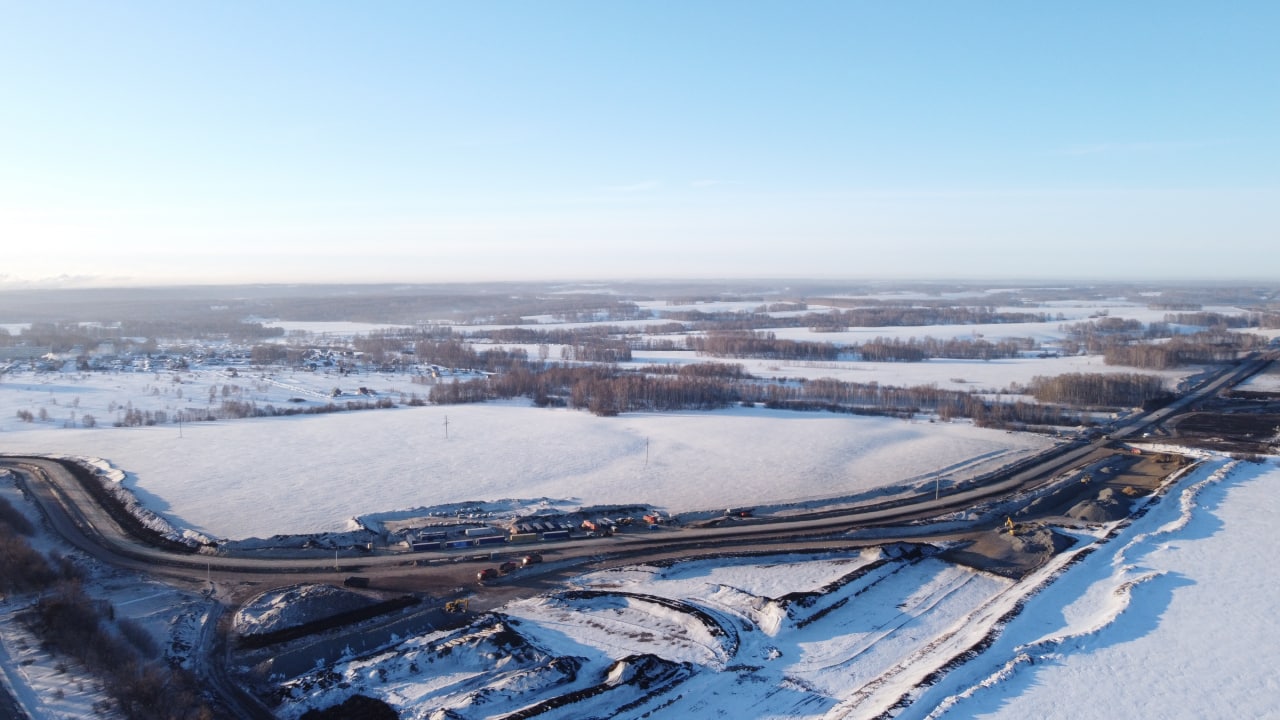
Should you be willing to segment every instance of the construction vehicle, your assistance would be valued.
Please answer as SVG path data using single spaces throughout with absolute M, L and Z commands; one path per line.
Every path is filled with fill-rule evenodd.
M 495 568 L 485 568 L 477 573 L 477 581 L 482 582 L 489 580 L 495 579 L 499 577 L 499 571 Z
M 452 613 L 466 612 L 469 604 L 469 598 L 461 598 L 453 600 L 447 602 L 444 607 L 445 612 Z

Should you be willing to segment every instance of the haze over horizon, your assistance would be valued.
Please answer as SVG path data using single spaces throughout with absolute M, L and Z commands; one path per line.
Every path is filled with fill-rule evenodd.
M 995 4 L 817 2 L 797 5 L 708 1 L 659 7 L 644 3 L 428 4 L 74 2 L 9 4 L 1 31 L 0 233 L 6 249 L 0 286 L 691 278 L 1051 278 L 1231 280 L 1280 277 L 1280 92 L 1280 50 L 1272 37 L 1280 12 L 1276 3 Z

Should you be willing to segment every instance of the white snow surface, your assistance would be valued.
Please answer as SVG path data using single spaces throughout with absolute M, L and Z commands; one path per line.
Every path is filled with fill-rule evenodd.
M 610 663 L 629 656 L 653 654 L 689 669 L 670 689 L 624 687 L 549 711 L 548 718 L 868 718 L 889 712 L 897 718 L 1209 718 L 1274 717 L 1278 683 L 1273 669 L 1280 660 L 1280 624 L 1272 608 L 1277 572 L 1268 560 L 1280 548 L 1271 526 L 1280 504 L 1273 487 L 1280 479 L 1275 458 L 1262 465 L 1211 457 L 1179 478 L 1138 518 L 1080 531 L 1077 545 L 1019 583 L 925 557 L 913 559 L 890 546 L 851 554 L 810 554 L 695 561 L 666 567 L 636 566 L 582 575 L 573 584 L 591 594 L 558 593 L 512 603 L 501 609 L 496 621 L 515 630 L 530 647 L 508 657 L 480 641 L 494 631 L 491 619 L 454 636 L 431 635 L 334 668 L 333 680 L 305 677 L 289 683 L 291 699 L 281 710 L 284 718 L 340 701 L 356 691 L 384 698 L 406 718 L 429 718 L 445 708 L 465 719 L 501 715 L 546 698 L 581 689 L 622 672 Z M 576 657 L 581 664 L 573 681 L 547 668 L 548 657 Z M 816 593 L 810 601 L 792 593 Z
M 1280 393 L 1280 371 L 1273 366 L 1265 372 L 1255 374 L 1239 385 L 1236 389 L 1240 390 L 1258 392 Z
M 496 717 L 546 698 L 594 685 L 620 673 L 613 663 L 635 656 L 654 656 L 686 668 L 687 677 L 668 694 L 660 688 L 623 687 L 598 700 L 587 698 L 547 713 L 550 718 L 822 717 L 858 688 L 881 676 L 920 675 L 926 671 L 899 667 L 902 658 L 935 653 L 936 637 L 981 633 L 982 622 L 970 623 L 975 611 L 1006 593 L 1013 582 L 933 559 L 908 558 L 891 549 L 849 553 L 774 556 L 712 563 L 701 561 L 664 569 L 643 566 L 583 576 L 577 583 L 595 593 L 560 593 L 509 603 L 497 617 L 502 626 L 513 628 L 534 652 L 518 650 L 494 663 L 491 650 L 475 640 L 491 618 L 445 642 L 453 649 L 447 656 L 423 648 L 445 640 L 438 635 L 409 640 L 388 651 L 337 665 L 334 675 L 305 676 L 285 684 L 291 698 L 280 710 L 282 717 L 297 717 L 308 708 L 332 704 L 357 691 L 392 702 L 403 718 L 432 718 L 445 708 L 464 718 Z M 547 658 L 576 658 L 581 665 L 574 679 L 557 687 L 544 681 Z M 791 593 L 815 593 L 812 601 Z
M 840 496 L 910 481 L 923 482 L 941 467 L 1011 461 L 1050 445 L 1043 436 L 979 429 L 967 424 L 941 424 L 819 413 L 802 413 L 740 408 L 708 413 L 635 414 L 603 419 L 581 411 L 537 408 L 523 403 L 391 409 L 184 425 L 181 438 L 175 426 L 40 430 L 0 433 L 0 452 L 47 453 L 106 458 L 127 473 L 125 482 L 142 503 L 178 527 L 230 539 L 350 529 L 349 521 L 356 516 L 446 503 L 519 497 L 566 499 L 585 505 L 633 503 L 650 504 L 671 512 Z
M 942 718 L 1079 718 L 1152 717 L 1193 720 L 1207 718 L 1276 717 L 1280 683 L 1274 669 L 1280 662 L 1280 620 L 1275 613 L 1274 598 L 1280 575 L 1271 559 L 1280 551 L 1274 520 L 1280 512 L 1280 469 L 1274 459 L 1264 464 L 1214 462 L 1180 483 L 1176 493 L 1114 541 L 1106 552 L 1096 553 L 1027 605 L 1025 612 L 1007 627 L 1006 636 L 971 672 L 986 677 L 943 702 Z
M 1163 371 L 1137 370 L 1131 367 L 1106 364 L 1101 356 L 1033 357 L 998 359 L 988 361 L 937 359 L 916 363 L 896 362 L 776 360 L 717 358 L 686 351 L 641 351 L 633 351 L 632 364 L 687 364 L 713 362 L 741 364 L 748 373 L 763 378 L 802 378 L 807 380 L 829 378 L 847 382 L 907 387 L 932 385 L 948 390 L 993 393 L 1006 391 L 1012 384 L 1027 385 L 1037 376 L 1051 377 L 1069 373 L 1098 374 L 1124 374 L 1137 372 L 1161 377 L 1170 389 L 1204 368 L 1188 366 Z M 1025 396 L 1018 396 L 1018 400 L 1031 400 Z

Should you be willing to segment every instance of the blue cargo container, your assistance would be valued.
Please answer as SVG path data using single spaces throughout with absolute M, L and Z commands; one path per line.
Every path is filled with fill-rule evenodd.
M 565 540 L 569 538 L 569 532 L 566 530 L 545 531 L 542 535 L 542 540 Z
M 442 548 L 442 543 L 438 541 L 434 541 L 430 542 L 415 542 L 410 545 L 413 552 L 420 552 L 432 550 L 438 550 Z
M 446 547 L 452 549 L 458 549 L 471 547 L 474 543 L 470 540 L 457 540 L 446 543 Z
M 498 535 L 496 536 L 488 536 L 479 538 L 475 541 L 476 545 L 493 545 L 506 543 L 507 539 L 505 535 Z

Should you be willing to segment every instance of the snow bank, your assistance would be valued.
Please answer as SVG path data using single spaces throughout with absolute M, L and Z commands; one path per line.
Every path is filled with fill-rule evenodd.
M 1272 669 L 1280 657 L 1280 625 L 1271 609 L 1277 574 L 1268 559 L 1280 548 L 1270 520 L 1280 509 L 1280 502 L 1270 486 L 1280 481 L 1280 468 L 1218 459 L 1178 481 L 1176 501 L 1157 505 L 1103 549 L 1093 554 L 1030 602 L 987 656 L 985 674 L 970 675 L 970 685 L 957 685 L 967 673 L 956 673 L 949 691 L 936 694 L 902 717 L 1131 717 L 1204 718 L 1230 707 L 1230 716 L 1263 717 L 1274 713 Z

